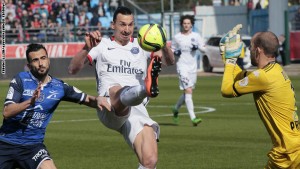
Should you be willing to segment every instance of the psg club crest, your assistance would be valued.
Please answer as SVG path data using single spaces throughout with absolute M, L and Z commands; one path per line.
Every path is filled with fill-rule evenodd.
M 139 48 L 138 47 L 134 47 L 131 49 L 131 53 L 134 54 L 138 54 L 139 52 Z
M 193 42 L 195 42 L 195 39 L 193 38 L 190 40 Z

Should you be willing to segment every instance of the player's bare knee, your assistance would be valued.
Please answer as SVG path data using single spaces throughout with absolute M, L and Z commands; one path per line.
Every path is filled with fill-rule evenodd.
M 147 157 L 143 158 L 143 160 L 142 165 L 147 168 L 150 169 L 155 169 L 157 164 L 158 158 L 156 154 L 154 153 L 150 154 L 148 154 Z

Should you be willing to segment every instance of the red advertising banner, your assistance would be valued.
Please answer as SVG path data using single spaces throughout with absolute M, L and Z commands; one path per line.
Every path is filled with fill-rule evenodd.
M 290 32 L 290 60 L 293 61 L 300 60 L 300 32 Z
M 84 44 L 85 43 L 45 43 L 47 44 L 43 44 L 47 50 L 49 58 L 59 58 L 72 57 L 83 48 Z M 26 58 L 26 49 L 28 44 L 17 44 L 15 45 L 7 45 L 5 46 L 6 50 L 5 51 L 5 58 L 8 59 L 17 59 Z

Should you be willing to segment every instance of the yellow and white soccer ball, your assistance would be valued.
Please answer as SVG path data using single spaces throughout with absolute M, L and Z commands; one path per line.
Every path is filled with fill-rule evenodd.
M 142 49 L 143 49 L 150 52 L 157 51 L 164 47 L 166 44 L 166 32 L 164 28 L 157 24 L 145 24 L 147 25 L 143 25 L 139 30 L 138 35 L 138 42 Z

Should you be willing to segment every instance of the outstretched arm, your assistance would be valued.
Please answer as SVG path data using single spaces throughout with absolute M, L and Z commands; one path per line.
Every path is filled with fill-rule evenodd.
M 70 74 L 75 74 L 79 72 L 84 66 L 88 61 L 87 57 L 88 53 L 91 49 L 99 44 L 102 38 L 101 34 L 99 31 L 96 31 L 92 32 L 86 32 L 85 37 L 85 45 L 72 59 L 68 68 Z
M 109 103 L 107 101 L 105 97 L 101 97 L 101 96 L 96 97 L 89 95 L 88 94 L 84 102 L 83 103 L 84 105 L 94 108 L 99 108 L 101 110 L 104 108 L 108 110 L 109 111 L 111 111 L 111 107 Z

